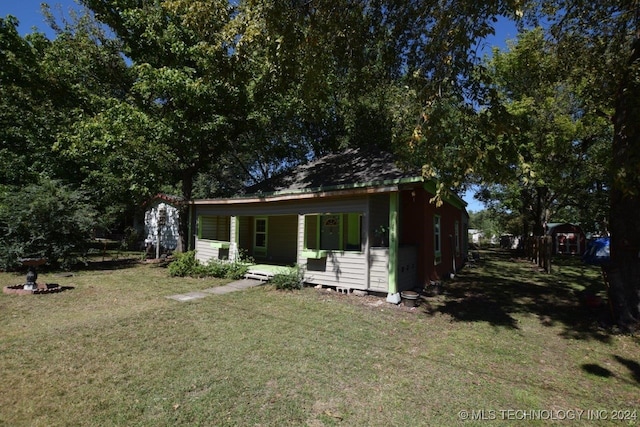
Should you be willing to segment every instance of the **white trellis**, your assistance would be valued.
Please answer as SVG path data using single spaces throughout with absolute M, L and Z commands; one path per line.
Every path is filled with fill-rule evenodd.
M 165 251 L 177 251 L 180 247 L 179 225 L 180 223 L 178 201 L 171 200 L 166 196 L 156 196 L 148 205 L 145 214 L 145 245 L 148 247 L 156 247 L 156 257 L 159 257 L 161 248 Z

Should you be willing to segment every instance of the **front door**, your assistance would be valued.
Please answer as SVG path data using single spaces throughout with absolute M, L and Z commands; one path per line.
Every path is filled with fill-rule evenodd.
M 326 250 L 336 250 L 341 249 L 340 228 L 340 217 L 337 215 L 321 215 L 321 230 L 320 237 L 321 241 L 320 248 Z

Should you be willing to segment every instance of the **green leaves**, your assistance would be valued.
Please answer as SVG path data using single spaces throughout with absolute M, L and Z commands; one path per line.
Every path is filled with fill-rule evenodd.
M 586 68 L 580 73 L 568 70 L 563 63 L 559 47 L 545 38 L 540 28 L 520 34 L 517 43 L 510 44 L 510 50 L 506 52 L 494 51 L 494 56 L 487 64 L 481 78 L 495 90 L 492 104 L 483 114 L 489 114 L 493 109 L 500 111 L 495 115 L 505 124 L 498 139 L 498 145 L 507 155 L 493 180 L 485 183 L 502 185 L 505 192 L 510 188 L 523 197 L 525 192 L 538 199 L 535 203 L 522 205 L 520 209 L 539 227 L 543 221 L 558 220 L 569 207 L 573 208 L 571 222 L 583 217 L 585 227 L 596 227 L 596 216 L 588 218 L 596 204 L 600 210 L 606 209 L 601 198 L 589 197 L 589 191 L 606 186 L 607 178 L 601 166 L 608 163 L 607 149 L 611 136 L 611 124 L 597 116 L 590 107 L 591 101 L 584 91 L 584 82 L 593 70 Z M 508 185 L 515 182 L 520 183 L 516 188 Z M 586 148 L 601 147 L 597 150 Z
M 0 196 L 0 259 L 0 264 L 5 268 L 13 267 L 19 257 L 46 257 L 51 264 L 67 264 L 82 255 L 92 231 L 98 226 L 98 216 L 86 194 L 62 184 L 58 181 L 42 178 L 39 182 L 33 183 L 21 188 L 8 188 Z

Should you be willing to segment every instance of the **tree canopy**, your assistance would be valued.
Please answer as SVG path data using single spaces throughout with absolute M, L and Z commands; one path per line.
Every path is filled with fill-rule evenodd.
M 500 203 L 504 208 L 520 215 L 526 230 L 531 230 L 538 235 L 542 235 L 544 222 L 579 222 L 588 232 L 607 232 L 603 227 L 608 209 L 608 201 L 605 190 L 609 188 L 607 172 L 610 158 L 608 148 L 611 142 L 613 127 L 611 121 L 602 112 L 591 109 L 589 95 L 585 93 L 585 81 L 594 80 L 588 75 L 594 70 L 584 69 L 579 73 L 563 64 L 563 59 L 556 49 L 560 46 L 545 38 L 541 27 L 520 34 L 505 53 L 494 49 L 493 55 L 480 70 L 479 79 L 490 94 L 489 105 L 480 116 L 499 115 L 501 128 L 481 154 L 487 157 L 494 172 L 490 177 L 485 176 L 481 196 L 484 200 Z M 499 163 L 490 158 L 503 147 L 509 147 L 499 154 Z M 489 128 L 489 135 L 493 134 L 493 128 Z

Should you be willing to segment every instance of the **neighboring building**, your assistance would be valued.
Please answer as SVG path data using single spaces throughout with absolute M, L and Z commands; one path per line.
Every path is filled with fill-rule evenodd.
M 469 239 L 470 243 L 472 243 L 476 245 L 479 245 L 484 237 L 484 234 L 482 230 L 476 229 L 469 229 L 468 232 Z
M 468 235 L 470 243 L 477 245 L 486 244 L 495 245 L 499 243 L 499 241 L 496 235 L 492 235 L 491 237 L 487 239 L 483 231 L 479 229 L 468 229 Z
M 159 255 L 160 253 L 173 252 L 181 248 L 181 244 L 179 232 L 180 220 L 180 205 L 184 203 L 181 197 L 158 194 L 145 203 L 144 235 L 145 237 L 145 245 L 149 251 Z M 160 244 L 158 247 L 158 235 Z
M 581 255 L 584 251 L 586 247 L 586 242 L 585 235 L 581 228 L 577 225 L 566 223 L 548 223 L 545 227 L 545 234 L 552 236 L 553 248 L 553 254 L 566 254 Z
M 508 249 L 512 250 L 521 249 L 521 236 L 515 236 L 511 234 L 504 234 L 500 236 L 500 247 L 504 249 Z
M 429 201 L 435 193 L 435 184 L 422 178 L 419 173 L 409 173 L 397 167 L 391 156 L 385 153 L 372 153 L 351 149 L 338 154 L 329 155 L 297 168 L 290 173 L 249 188 L 246 195 L 224 199 L 195 200 L 191 202 L 196 256 L 202 263 L 212 259 L 236 259 L 240 253 L 250 256 L 258 263 L 302 266 L 306 283 L 386 293 L 389 301 L 397 302 L 399 291 L 421 288 L 431 281 L 446 277 L 462 266 L 467 249 L 468 216 L 465 201 L 454 195 L 446 197 L 442 206 L 437 207 Z

